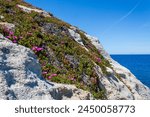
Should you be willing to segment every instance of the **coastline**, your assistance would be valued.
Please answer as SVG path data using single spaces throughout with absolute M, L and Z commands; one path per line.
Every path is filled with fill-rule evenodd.
M 141 82 L 150 88 L 150 83 L 149 72 L 150 74 L 149 65 L 149 60 L 150 54 L 118 54 L 116 55 L 111 55 L 111 57 L 121 64 L 129 69 Z M 137 58 L 138 56 L 138 60 Z M 146 62 L 143 62 L 144 61 Z

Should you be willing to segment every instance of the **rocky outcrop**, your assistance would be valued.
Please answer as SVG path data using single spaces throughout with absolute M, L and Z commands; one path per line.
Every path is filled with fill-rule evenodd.
M 111 75 L 109 76 L 104 76 L 100 67 L 96 65 L 95 69 L 97 74 L 98 74 L 99 78 L 100 84 L 99 84 L 101 88 L 105 90 L 106 92 L 107 99 L 124 100 L 122 99 L 127 100 L 133 100 L 134 98 L 131 92 L 130 91 L 123 82 L 120 81 L 114 74 L 113 70 L 109 68 L 109 71 Z
M 33 11 L 41 14 L 46 17 L 51 17 L 51 15 L 45 11 L 34 8 L 30 8 L 22 5 L 17 5 L 17 7 L 18 7 L 24 11 L 24 12 L 31 13 Z
M 49 23 L 39 22 L 39 24 L 42 28 L 42 32 L 47 33 L 52 35 L 56 35 L 62 37 L 64 36 L 62 35 L 70 36 L 69 32 L 67 27 L 63 26 L 61 26 L 61 27 L 56 24 L 52 23 Z M 35 18 L 36 21 L 38 18 Z
M 84 45 L 81 37 L 79 33 L 78 35 L 77 31 L 76 33 L 75 30 L 69 29 L 68 30 L 70 34 L 76 42 L 80 44 L 87 52 L 88 50 Z
M 15 25 L 10 23 L 4 22 L 0 22 L 0 26 L 5 28 L 9 30 L 14 30 L 15 26 Z
M 114 71 L 118 74 L 119 74 L 119 75 L 122 80 L 122 81 L 128 89 L 129 89 L 133 96 L 135 100 L 140 99 L 150 99 L 150 89 L 138 80 L 129 70 L 118 63 L 112 59 L 109 60 L 113 67 Z
M 99 79 L 101 83 L 100 86 L 105 89 L 107 94 L 106 94 L 108 99 L 134 99 L 138 100 L 145 99 L 150 99 L 150 89 L 139 81 L 129 70 L 121 65 L 117 62 L 112 59 L 109 54 L 105 51 L 103 47 L 99 41 L 98 38 L 90 36 L 91 35 L 84 34 L 86 35 L 88 39 L 90 39 L 92 43 L 110 63 L 112 66 L 112 68 L 107 68 L 107 73 L 108 71 L 110 75 L 106 77 L 105 75 L 102 75 L 102 72 L 100 67 L 96 65 L 95 70 L 96 70 L 98 75 L 99 75 Z M 115 76 L 118 74 L 120 76 Z
M 108 58 L 109 60 L 110 56 L 104 49 L 104 48 L 100 42 L 98 38 L 91 36 L 85 33 L 84 33 L 86 37 L 90 40 L 91 40 L 91 42 L 100 52 L 107 60 Z
M 41 73 L 41 68 L 39 63 L 36 57 L 32 51 L 31 50 L 20 45 L 15 44 L 8 40 L 2 35 L 0 35 L 0 99 L 5 99 L 14 100 L 18 99 L 21 100 L 40 99 L 45 100 L 43 99 L 54 100 L 60 100 L 64 99 L 65 100 L 69 99 L 69 100 L 73 99 L 88 100 L 93 99 L 93 98 L 90 93 L 76 88 L 76 87 L 72 85 L 58 84 L 50 82 L 47 81 L 42 78 Z

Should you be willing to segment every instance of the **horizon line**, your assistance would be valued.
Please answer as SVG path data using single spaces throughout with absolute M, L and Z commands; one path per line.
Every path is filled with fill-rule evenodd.
M 134 54 L 130 53 L 114 53 L 109 55 L 150 55 L 150 53 L 132 53 Z

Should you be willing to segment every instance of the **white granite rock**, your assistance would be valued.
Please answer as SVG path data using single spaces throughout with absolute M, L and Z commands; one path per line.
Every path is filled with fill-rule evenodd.
M 51 15 L 47 12 L 43 10 L 40 10 L 35 8 L 31 8 L 21 5 L 16 5 L 25 12 L 30 13 L 33 11 L 41 14 L 46 17 L 51 17 Z
M 129 88 L 131 93 L 133 94 L 134 98 L 134 99 L 138 100 L 143 99 L 150 99 L 150 89 L 138 80 L 128 69 L 122 66 L 117 62 L 112 59 L 109 60 L 112 65 L 115 72 L 119 74 L 121 78 L 123 83 Z
M 14 30 L 15 29 L 15 25 L 11 23 L 5 22 L 0 22 L 0 26 L 4 27 L 10 30 Z
M 80 44 L 86 51 L 89 51 L 84 45 L 81 37 L 80 34 L 79 34 L 75 32 L 75 27 L 74 30 L 70 29 L 68 29 L 68 30 L 70 34 L 76 42 Z M 71 28 L 72 28 L 72 27 L 71 26 Z
M 84 33 L 87 38 L 91 40 L 91 42 L 101 53 L 105 58 L 110 58 L 110 56 L 104 49 L 104 48 L 97 37 L 94 37 L 89 35 L 85 33 Z
M 91 40 L 92 43 L 101 53 L 110 63 L 112 65 L 113 69 L 109 68 L 106 70 L 112 74 L 108 77 L 103 76 L 100 68 L 96 65 L 95 69 L 98 73 L 101 84 L 100 85 L 105 89 L 107 94 L 106 94 L 108 99 L 134 99 L 138 100 L 143 99 L 150 99 L 150 89 L 139 81 L 129 70 L 121 65 L 117 62 L 112 59 L 109 54 L 105 51 L 103 47 L 99 41 L 98 38 L 93 37 L 89 35 L 85 34 L 87 38 Z M 115 76 L 115 73 L 119 74 L 120 78 L 120 79 Z

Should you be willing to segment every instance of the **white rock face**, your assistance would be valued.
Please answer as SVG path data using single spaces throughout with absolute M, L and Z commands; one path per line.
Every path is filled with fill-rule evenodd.
M 22 5 L 16 5 L 24 11 L 24 12 L 31 13 L 33 11 L 41 14 L 46 17 L 51 17 L 49 13 L 45 11 L 37 9 L 30 8 Z
M 52 100 L 54 99 L 59 100 L 63 99 L 65 100 L 70 99 L 68 100 L 74 99 L 72 100 L 79 99 L 77 100 L 85 99 L 83 100 L 93 99 L 93 98 L 90 93 L 76 88 L 75 86 L 71 85 L 67 85 L 52 83 L 44 80 L 41 75 L 41 69 L 40 65 L 33 52 L 29 49 L 19 45 L 12 43 L 5 38 L 0 33 L 0 99 L 19 100 L 29 100 L 33 99 L 40 100 Z
M 108 77 L 104 77 L 106 76 L 102 75 L 102 72 L 100 67 L 96 65 L 95 69 L 97 73 L 99 76 L 100 82 L 101 82 L 100 86 L 104 89 L 105 89 L 107 94 L 106 94 L 108 99 L 134 99 L 138 100 L 145 99 L 150 99 L 150 89 L 139 81 L 129 70 L 118 63 L 112 59 L 109 55 L 104 49 L 102 45 L 100 43 L 98 39 L 89 35 L 85 34 L 86 35 L 88 39 L 90 39 L 93 45 L 95 45 L 96 48 L 101 51 L 101 54 L 109 61 L 113 68 L 114 69 L 108 68 L 107 67 L 107 71 L 112 74 Z M 120 79 L 115 76 L 115 72 L 116 73 L 120 75 Z
M 109 59 L 111 60 L 109 60 L 113 67 L 114 71 L 120 75 L 122 79 L 122 82 L 129 88 L 131 93 L 133 94 L 134 98 L 134 99 L 138 100 L 139 99 L 150 99 L 150 89 L 139 81 L 128 69 L 122 66 L 118 63 L 116 61 Z
M 108 77 L 104 76 L 100 67 L 96 65 L 95 69 L 97 74 L 98 74 L 100 82 L 100 87 L 106 91 L 106 95 L 108 99 L 113 99 L 117 100 L 116 99 L 120 100 L 124 99 L 133 100 L 134 98 L 131 92 L 130 91 L 123 82 L 120 81 L 114 74 L 113 70 L 109 69 L 111 68 L 106 68 L 110 70 L 107 70 L 112 74 Z
M 76 33 L 75 30 L 69 29 L 68 30 L 70 34 L 74 39 L 77 43 L 78 43 L 87 51 L 89 51 L 84 45 L 81 37 L 80 34 Z
M 108 76 L 110 77 L 103 75 L 101 68 L 95 64 L 95 69 L 99 77 L 100 81 L 100 87 L 104 89 L 106 92 L 107 98 L 110 99 L 125 99 L 129 100 L 134 99 L 138 100 L 143 99 L 150 99 L 150 89 L 139 81 L 128 69 L 122 66 L 111 58 L 109 54 L 105 51 L 98 38 L 94 37 L 91 36 L 85 33 L 85 35 L 89 40 L 90 38 L 91 42 L 101 53 L 110 63 L 113 67 L 113 69 L 109 68 L 107 68 L 107 71 L 112 75 Z M 82 40 L 79 34 L 74 31 L 75 29 L 76 31 L 76 27 L 71 27 L 71 29 L 69 29 L 69 31 L 72 36 L 80 45 L 84 46 L 84 45 L 81 40 Z M 116 73 L 120 75 L 120 80 L 116 75 Z M 87 48 L 86 49 L 88 52 Z
M 6 22 L 0 22 L 0 26 L 1 26 L 5 27 L 10 30 L 14 30 L 15 26 L 16 25 Z
M 90 39 L 92 43 L 101 53 L 105 58 L 110 58 L 110 56 L 104 49 L 104 48 L 100 42 L 98 38 L 94 37 L 91 36 L 85 33 L 85 36 L 89 39 Z

